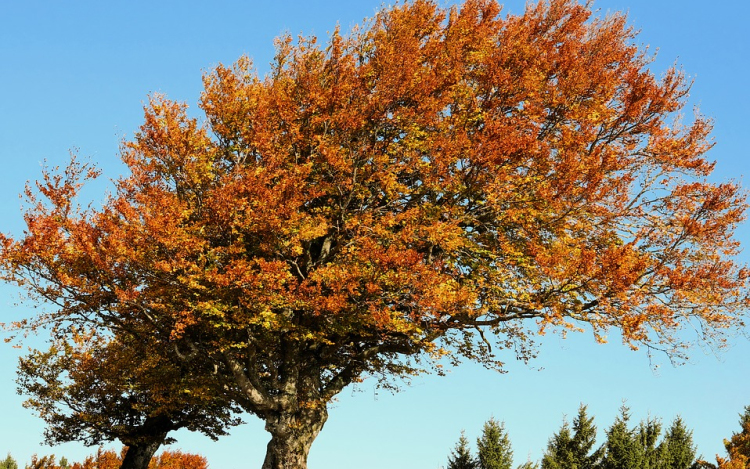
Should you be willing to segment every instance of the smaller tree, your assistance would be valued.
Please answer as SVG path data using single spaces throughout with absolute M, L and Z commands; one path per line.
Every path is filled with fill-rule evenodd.
M 468 441 L 463 430 L 462 430 L 461 435 L 455 447 L 451 452 L 448 458 L 448 469 L 477 469 L 478 465 L 476 460 L 471 454 Z
M 517 469 L 539 469 L 539 464 L 531 461 L 527 461 L 517 467 Z
M 688 430 L 680 417 L 677 417 L 668 429 L 660 446 L 661 468 L 666 469 L 688 469 L 694 466 L 696 458 L 696 449 L 692 439 L 692 431 Z
M 503 423 L 498 423 L 494 418 L 490 418 L 484 425 L 482 435 L 477 441 L 479 469 L 511 469 L 512 465 L 512 453 L 511 444 Z
M 607 439 L 601 449 L 602 454 L 601 469 L 621 469 L 640 468 L 642 461 L 642 453 L 636 433 L 628 427 L 630 416 L 629 408 L 623 404 L 620 409 L 620 412 L 612 425 L 606 432 Z
M 8 454 L 6 458 L 4 460 L 0 460 L 0 469 L 18 469 L 18 465 L 14 458 L 9 454 Z
M 542 469 L 588 469 L 593 467 L 598 456 L 598 452 L 591 453 L 596 437 L 596 427 L 593 423 L 594 418 L 588 416 L 586 406 L 581 404 L 576 417 L 573 422 L 572 433 L 567 421 L 564 421 L 560 431 L 551 438 L 542 460 Z
M 741 429 L 739 433 L 734 433 L 729 440 L 724 440 L 724 444 L 728 455 L 728 459 L 722 458 L 717 456 L 718 469 L 746 469 L 750 468 L 750 406 L 746 406 L 743 414 L 740 414 L 740 422 Z
M 171 431 L 183 428 L 200 431 L 214 439 L 223 434 L 227 426 L 239 423 L 239 419 L 233 417 L 233 405 L 211 390 L 206 379 L 193 374 L 187 365 L 177 365 L 167 357 L 154 353 L 155 348 L 146 335 L 123 334 L 105 338 L 92 331 L 57 331 L 59 336 L 48 351 L 34 351 L 20 359 L 17 382 L 20 392 L 30 397 L 23 405 L 34 410 L 47 424 L 45 436 L 49 445 L 76 440 L 91 445 L 118 440 L 128 447 L 122 462 L 122 469 L 145 469 L 160 446 L 174 442 L 168 435 Z

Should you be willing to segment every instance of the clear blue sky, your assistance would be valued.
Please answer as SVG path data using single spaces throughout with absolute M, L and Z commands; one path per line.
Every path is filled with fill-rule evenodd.
M 117 145 L 141 124 L 142 104 L 150 92 L 161 92 L 195 106 L 201 89 L 201 73 L 220 62 L 227 64 L 248 53 L 262 71 L 273 54 L 272 38 L 284 32 L 324 35 L 339 23 L 344 31 L 376 11 L 380 0 L 239 1 L 72 1 L 8 0 L 0 3 L 0 231 L 18 233 L 22 229 L 18 195 L 26 181 L 39 177 L 42 161 L 63 165 L 71 148 L 99 163 L 109 178 L 121 173 Z M 516 463 L 538 459 L 564 414 L 573 417 L 580 402 L 588 403 L 601 430 L 611 423 L 624 398 L 638 420 L 649 415 L 662 417 L 667 423 L 679 414 L 692 429 L 700 451 L 709 458 L 723 451 L 722 440 L 737 429 L 737 415 L 750 401 L 750 340 L 740 335 L 730 340 L 731 347 L 719 355 L 696 347 L 688 364 L 675 368 L 659 355 L 651 363 L 645 352 L 630 352 L 614 338 L 609 345 L 596 345 L 590 336 L 582 333 L 564 340 L 554 334 L 543 338 L 540 357 L 528 366 L 511 361 L 507 374 L 500 375 L 469 364 L 443 377 L 421 377 L 396 395 L 374 389 L 369 383 L 343 391 L 309 457 L 310 469 L 439 468 L 464 428 L 472 441 L 490 415 L 505 422 L 514 446 Z M 627 10 L 630 22 L 642 31 L 638 41 L 660 51 L 653 69 L 658 73 L 676 61 L 695 80 L 690 99 L 704 114 L 714 117 L 716 145 L 709 156 L 717 161 L 716 181 L 750 174 L 747 117 L 750 103 L 750 39 L 746 29 L 750 14 L 750 3 L 745 0 L 598 0 L 593 6 L 604 11 Z M 73 443 L 54 448 L 40 447 L 42 423 L 21 406 L 22 398 L 15 393 L 15 367 L 18 351 L 0 343 L 0 458 L 9 450 L 23 465 L 33 452 L 63 455 L 78 461 L 95 450 Z M 213 469 L 257 468 L 261 466 L 267 438 L 260 421 L 248 416 L 248 423 L 217 443 L 199 435 L 178 432 L 177 448 L 206 455 Z M 29 306 L 15 307 L 14 291 L 0 286 L 0 323 L 30 314 Z M 505 11 L 521 12 L 524 0 L 508 0 Z M 750 240 L 747 224 L 737 232 L 747 251 Z M 103 187 L 91 187 L 88 195 L 98 198 Z

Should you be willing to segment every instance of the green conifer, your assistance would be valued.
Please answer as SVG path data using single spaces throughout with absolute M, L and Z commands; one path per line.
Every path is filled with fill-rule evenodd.
M 643 460 L 643 453 L 641 444 L 638 440 L 639 436 L 627 426 L 631 416 L 629 410 L 624 404 L 620 409 L 620 413 L 613 424 L 606 432 L 607 439 L 602 448 L 602 460 L 599 467 L 601 469 L 641 469 Z
M 586 405 L 580 405 L 577 417 L 573 420 L 572 432 L 567 422 L 563 422 L 561 429 L 549 441 L 547 450 L 542 460 L 542 469 L 590 469 L 594 468 L 599 452 L 591 453 L 596 437 L 596 427 L 593 423 L 594 418 L 587 415 L 587 409 Z
M 6 458 L 4 460 L 0 460 L 0 469 L 18 469 L 18 465 L 16 461 L 12 457 L 9 453 Z
M 696 449 L 692 439 L 692 431 L 688 430 L 680 417 L 677 417 L 668 429 L 660 446 L 661 464 L 660 469 L 690 469 L 695 461 L 696 457 Z
M 454 450 L 451 451 L 451 454 L 448 458 L 448 469 L 477 469 L 478 465 L 476 461 L 471 454 L 469 447 L 468 441 L 463 431 L 462 430 L 459 440 L 456 445 Z
M 477 441 L 479 465 L 479 469 L 512 469 L 512 454 L 511 443 L 502 423 L 498 423 L 494 418 L 490 418 L 484 425 L 482 435 Z

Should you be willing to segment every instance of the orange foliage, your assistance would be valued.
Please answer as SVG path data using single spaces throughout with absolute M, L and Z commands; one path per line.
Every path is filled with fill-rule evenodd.
M 750 469 L 750 406 L 745 409 L 740 422 L 742 428 L 740 432 L 733 434 L 729 440 L 723 440 L 729 457 L 727 459 L 717 456 L 718 469 Z
M 152 469 L 208 469 L 208 463 L 205 457 L 196 454 L 184 453 L 178 450 L 171 451 L 167 450 L 154 457 L 147 468 Z M 100 447 L 95 455 L 87 457 L 83 463 L 74 463 L 70 469 L 119 469 L 122 463 L 125 448 L 118 454 L 112 450 L 104 450 Z M 39 469 L 48 469 L 46 467 Z

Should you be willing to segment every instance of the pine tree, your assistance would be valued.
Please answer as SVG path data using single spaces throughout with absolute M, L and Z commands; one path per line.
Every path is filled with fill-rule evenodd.
M 568 422 L 564 421 L 559 431 L 550 438 L 547 449 L 542 459 L 542 469 L 578 469 L 574 465 L 573 458 L 569 448 L 572 446 L 572 439 Z
M 512 454 L 511 443 L 502 423 L 498 423 L 494 418 L 490 418 L 484 425 L 482 435 L 477 441 L 479 465 L 479 469 L 511 469 L 512 465 Z
M 638 437 L 634 431 L 628 428 L 628 423 L 630 419 L 630 411 L 624 404 L 620 409 L 620 413 L 611 427 L 606 431 L 607 439 L 602 448 L 602 460 L 600 465 L 600 469 L 628 469 L 641 468 L 643 457 L 641 446 L 638 441 Z
M 0 460 L 0 469 L 18 469 L 18 465 L 14 458 L 9 454 L 8 454 L 6 458 L 4 460 Z
M 476 461 L 471 454 L 468 441 L 463 431 L 462 430 L 461 435 L 454 449 L 448 459 L 448 469 L 477 469 L 478 466 Z
M 661 431 L 661 424 L 659 420 L 654 418 L 650 418 L 641 422 L 634 433 L 636 446 L 636 450 L 639 454 L 640 464 L 639 469 L 659 469 L 661 462 L 661 448 L 657 444 Z
M 688 430 L 680 417 L 677 417 L 672 423 L 665 435 L 662 442 L 659 446 L 660 450 L 661 462 L 660 469 L 688 469 L 692 467 L 696 457 L 696 449 L 692 439 L 692 431 Z
M 594 418 L 587 415 L 587 409 L 586 405 L 581 405 L 572 427 L 572 434 L 568 423 L 564 422 L 559 432 L 550 439 L 547 450 L 542 460 L 542 469 L 589 469 L 593 468 L 599 453 L 590 454 L 595 443 L 596 433 L 596 427 L 593 423 Z
M 534 462 L 528 461 L 527 461 L 517 467 L 517 469 L 539 469 L 539 464 Z

